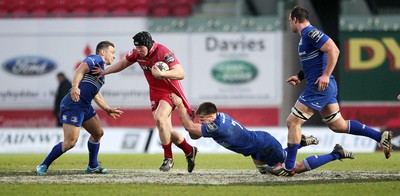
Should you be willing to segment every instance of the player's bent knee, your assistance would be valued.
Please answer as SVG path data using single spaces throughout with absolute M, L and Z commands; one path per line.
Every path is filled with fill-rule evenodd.
M 76 142 L 75 140 L 75 142 L 73 141 L 65 142 L 64 140 L 63 145 L 62 147 L 64 152 L 65 152 L 71 149 L 75 146 Z
M 292 107 L 291 112 L 292 114 L 298 118 L 299 118 L 304 121 L 307 121 L 311 116 L 301 111 L 295 107 Z
M 102 131 L 100 132 L 92 133 L 91 135 L 95 142 L 101 141 L 100 140 L 104 134 L 104 132 Z
M 323 122 L 327 124 L 333 123 L 334 122 L 340 118 L 341 116 L 340 110 L 336 112 L 335 112 L 332 114 L 322 119 Z

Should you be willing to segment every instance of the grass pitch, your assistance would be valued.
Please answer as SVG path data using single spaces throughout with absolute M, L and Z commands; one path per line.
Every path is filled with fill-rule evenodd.
M 104 175 L 83 173 L 87 163 L 87 155 L 65 154 L 53 163 L 49 169 L 47 176 L 37 176 L 34 171 L 36 166 L 44 159 L 46 155 L 0 155 L 0 195 L 150 195 L 175 195 L 179 194 L 200 195 L 311 195 L 347 195 L 351 194 L 370 195 L 397 195 L 400 191 L 400 171 L 399 152 L 394 152 L 389 160 L 385 159 L 382 152 L 368 154 L 358 153 L 355 160 L 335 161 L 310 172 L 296 175 L 292 177 L 278 177 L 270 175 L 261 175 L 256 171 L 250 158 L 235 154 L 198 154 L 195 170 L 190 174 L 186 172 L 186 162 L 183 154 L 174 154 L 175 166 L 170 172 L 162 172 L 158 170 L 163 158 L 161 154 L 132 154 L 116 155 L 100 154 L 99 159 L 104 166 L 110 169 L 111 173 Z M 299 154 L 297 160 L 301 160 L 311 154 Z

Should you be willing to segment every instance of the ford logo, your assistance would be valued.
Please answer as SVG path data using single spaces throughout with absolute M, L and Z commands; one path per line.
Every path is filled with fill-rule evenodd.
M 223 83 L 232 84 L 245 83 L 249 82 L 253 80 L 257 77 L 258 73 L 257 67 L 250 63 L 249 62 L 236 60 L 237 61 L 225 61 L 218 64 L 212 69 L 212 75 L 214 79 Z
M 17 57 L 9 60 L 4 63 L 3 65 L 3 69 L 12 74 L 19 75 L 29 76 L 36 75 L 42 75 L 48 73 L 52 71 L 57 67 L 54 61 L 51 60 L 43 57 L 33 56 L 20 56 L 22 57 Z

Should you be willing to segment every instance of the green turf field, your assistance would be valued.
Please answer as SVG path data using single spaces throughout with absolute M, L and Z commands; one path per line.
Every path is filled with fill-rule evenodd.
M 192 175 L 183 174 L 186 168 L 186 164 L 183 154 L 174 155 L 175 166 L 168 174 L 157 171 L 163 156 L 159 154 L 138 154 L 110 155 L 100 154 L 99 159 L 103 165 L 111 170 L 111 174 L 101 175 L 88 175 L 83 172 L 87 163 L 87 155 L 65 154 L 53 163 L 49 169 L 49 176 L 37 176 L 34 172 L 36 166 L 44 159 L 46 155 L 0 155 L 0 195 L 178 195 L 293 195 L 400 195 L 400 153 L 394 152 L 389 160 L 385 159 L 383 153 L 377 153 L 369 154 L 357 153 L 354 160 L 335 161 L 316 170 L 312 171 L 312 175 L 300 174 L 294 177 L 279 177 L 257 174 L 250 158 L 235 154 L 199 154 L 196 160 L 196 167 Z M 136 178 L 136 173 L 131 171 L 138 171 L 153 174 L 161 175 L 167 177 L 157 182 L 121 183 L 111 179 L 126 178 L 126 173 L 133 175 L 128 178 Z M 341 180 L 340 175 L 336 178 L 335 174 L 330 178 L 320 180 L 320 176 L 340 171 L 348 172 L 379 172 L 369 178 L 357 180 Z M 212 185 L 208 184 L 194 183 L 199 178 L 206 177 L 210 174 L 210 181 L 215 178 L 226 179 L 237 177 L 244 179 L 242 183 Z M 59 182 L 71 177 L 94 180 L 94 185 L 86 182 L 72 183 Z M 186 178 L 185 183 L 163 183 L 170 178 Z M 260 178 L 255 184 L 247 183 L 246 174 L 252 178 Z M 394 174 L 383 179 L 375 178 L 381 172 L 387 174 Z M 298 154 L 298 161 L 304 158 L 310 154 Z M 230 175 L 228 171 L 233 171 L 235 175 Z M 14 181 L 8 181 L 11 176 Z M 27 183 L 25 179 L 32 180 Z M 356 175 L 360 173 L 349 173 Z M 316 176 L 318 180 L 313 180 Z

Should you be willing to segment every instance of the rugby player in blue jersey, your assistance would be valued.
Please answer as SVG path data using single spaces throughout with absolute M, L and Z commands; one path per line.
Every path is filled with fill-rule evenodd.
M 279 165 L 285 161 L 287 152 L 277 140 L 267 132 L 263 131 L 251 131 L 233 119 L 229 115 L 217 111 L 216 105 L 210 102 L 201 103 L 196 112 L 196 115 L 199 119 L 200 123 L 193 122 L 186 109 L 180 97 L 175 94 L 171 94 L 170 98 L 176 106 L 181 120 L 184 127 L 192 139 L 197 139 L 201 137 L 209 137 L 222 146 L 234 152 L 247 156 L 251 156 L 253 162 L 260 173 L 265 174 L 270 171 L 276 166 Z M 343 149 L 338 143 L 331 153 L 318 156 L 311 156 L 296 164 L 295 172 L 299 173 L 312 170 L 334 160 L 347 158 L 354 159 L 354 153 Z M 318 141 L 315 137 L 302 135 L 301 143 L 301 147 L 313 144 L 318 144 Z
M 390 153 L 392 149 L 391 140 L 392 135 L 391 131 L 380 132 L 355 120 L 345 120 L 340 113 L 340 109 L 337 98 L 338 90 L 334 76 L 332 74 L 337 62 L 339 54 L 339 49 L 330 37 L 315 27 L 310 24 L 308 11 L 299 6 L 295 6 L 290 13 L 289 20 L 290 26 L 293 32 L 299 34 L 301 38 L 298 45 L 298 53 L 300 58 L 302 69 L 297 75 L 292 76 L 287 79 L 288 83 L 294 86 L 300 83 L 304 78 L 308 81 L 305 89 L 298 98 L 287 119 L 288 133 L 288 153 L 287 158 L 284 164 L 278 166 L 271 172 L 277 175 L 284 175 L 289 176 L 294 174 L 297 151 L 300 146 L 301 136 L 301 127 L 314 113 L 319 112 L 327 126 L 333 131 L 339 133 L 344 133 L 368 137 L 379 143 L 387 159 L 390 157 Z
M 99 77 L 91 72 L 96 65 L 103 70 L 105 65 L 111 65 L 115 58 L 115 49 L 114 44 L 108 41 L 101 41 L 97 46 L 95 55 L 93 54 L 84 59 L 83 61 L 75 71 L 74 77 L 72 83 L 72 87 L 70 91 L 62 100 L 60 108 L 60 121 L 63 125 L 64 137 L 64 141 L 55 145 L 45 159 L 36 169 L 36 173 L 40 175 L 45 175 L 52 162 L 66 152 L 75 146 L 79 136 L 81 127 L 85 128 L 91 135 L 89 138 L 87 143 L 89 152 L 89 162 L 85 173 L 108 173 L 109 170 L 101 166 L 98 161 L 98 154 L 100 146 L 100 140 L 104 133 L 100 121 L 99 117 L 91 104 L 92 100 L 111 117 L 115 119 L 120 116 L 123 112 L 117 108 L 113 108 L 108 105 L 101 94 L 100 89 L 105 84 L 105 76 Z

